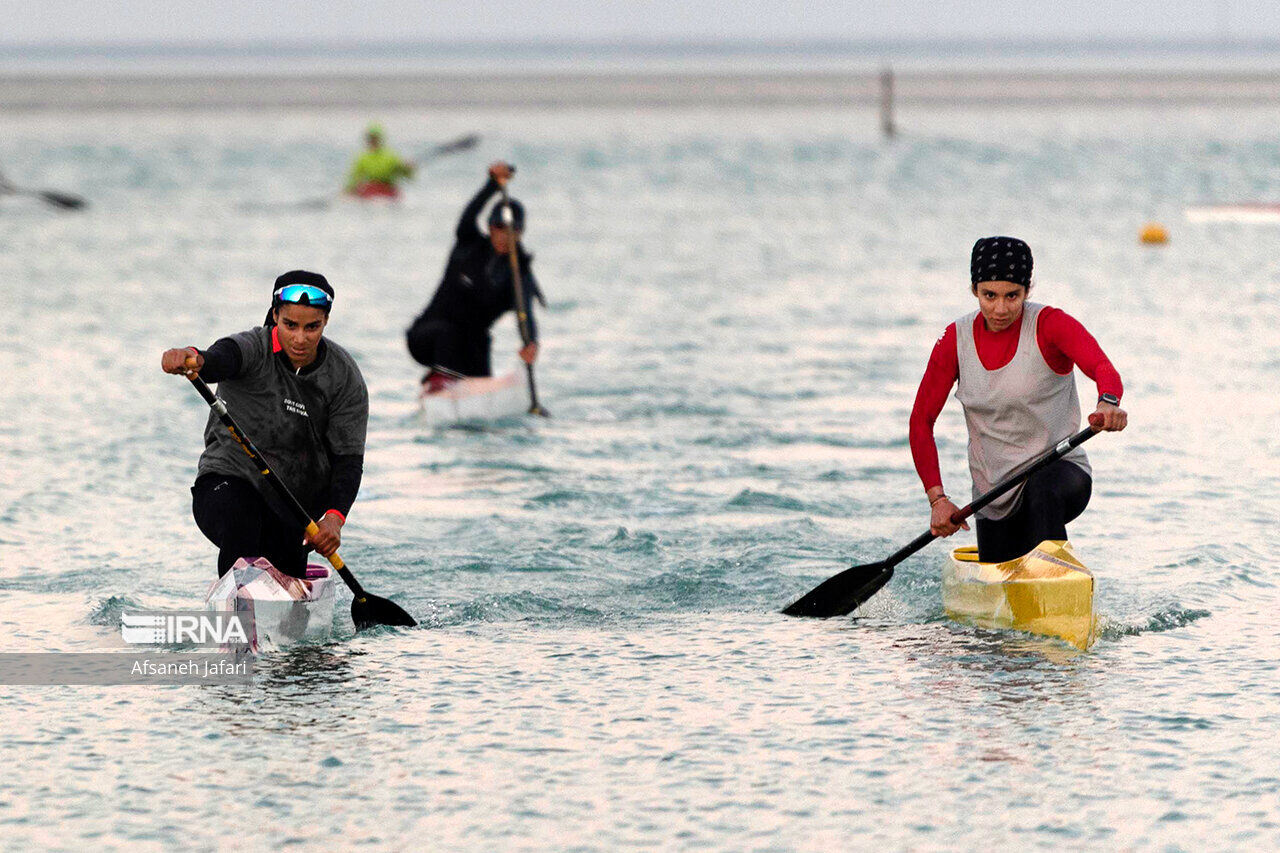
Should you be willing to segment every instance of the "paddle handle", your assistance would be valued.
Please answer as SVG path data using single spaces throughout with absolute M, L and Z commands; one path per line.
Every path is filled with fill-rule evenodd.
M 365 601 L 367 596 L 364 590 L 352 573 L 346 567 L 338 552 L 334 552 L 325 558 L 344 581 L 353 594 L 356 601 L 361 602 Z M 319 532 L 318 524 L 314 521 L 309 519 L 305 529 L 309 537 L 314 538 Z
M 260 472 L 269 482 L 305 529 L 308 535 L 313 538 L 319 533 L 318 525 L 285 484 L 271 468 L 269 464 L 230 414 L 224 403 L 198 374 L 188 373 L 187 378 L 241 447 L 258 467 Z M 352 592 L 358 602 L 366 599 L 365 591 L 335 551 L 327 559 Z
M 1025 481 L 1031 476 L 1066 455 L 1097 433 L 1090 427 L 1086 428 L 1060 442 L 1025 468 L 1002 481 L 964 507 L 952 514 L 951 521 L 957 525 Z M 930 531 L 926 531 L 884 561 L 885 566 L 892 567 L 923 548 L 938 537 Z

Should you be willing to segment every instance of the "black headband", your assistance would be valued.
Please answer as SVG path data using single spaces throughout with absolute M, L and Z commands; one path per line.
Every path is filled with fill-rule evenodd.
M 994 236 L 979 239 L 974 244 L 971 256 L 971 283 L 975 285 L 984 281 L 1007 281 L 1030 287 L 1033 265 L 1031 250 L 1028 245 L 1020 239 L 1004 236 Z

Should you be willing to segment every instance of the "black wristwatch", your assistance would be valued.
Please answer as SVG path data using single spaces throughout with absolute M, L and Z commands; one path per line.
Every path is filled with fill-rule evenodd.
M 1098 401 L 1100 403 L 1107 403 L 1113 405 L 1118 406 L 1120 401 L 1116 395 L 1109 393 L 1104 393 L 1099 396 Z

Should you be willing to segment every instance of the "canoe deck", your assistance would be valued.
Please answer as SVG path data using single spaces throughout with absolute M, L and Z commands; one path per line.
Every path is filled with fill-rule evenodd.
M 421 418 L 431 427 L 486 421 L 495 421 L 527 414 L 529 407 L 528 391 L 513 372 L 497 377 L 466 377 L 435 393 L 420 395 Z
M 943 568 L 942 591 L 944 610 L 951 619 L 984 627 L 1016 630 L 1060 639 L 1085 651 L 1094 643 L 1096 628 L 1093 607 L 1094 576 L 1078 559 L 1067 541 L 1045 541 L 1023 557 L 1002 563 L 978 563 L 976 546 L 955 548 Z
M 332 631 L 335 594 L 334 575 L 327 566 L 308 564 L 306 580 L 282 574 L 266 558 L 242 559 L 210 586 L 205 604 L 208 610 L 252 613 L 254 630 L 250 638 L 250 647 L 255 651 L 268 647 L 280 647 L 302 641 L 328 638 Z

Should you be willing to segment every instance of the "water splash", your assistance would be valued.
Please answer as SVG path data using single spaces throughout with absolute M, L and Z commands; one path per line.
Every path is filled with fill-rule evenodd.
M 1149 633 L 1160 633 L 1185 627 L 1212 615 L 1208 609 L 1186 608 L 1177 604 L 1166 603 L 1153 606 L 1149 611 L 1121 617 L 1100 614 L 1098 618 L 1098 635 L 1100 639 L 1115 639 Z

